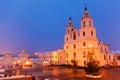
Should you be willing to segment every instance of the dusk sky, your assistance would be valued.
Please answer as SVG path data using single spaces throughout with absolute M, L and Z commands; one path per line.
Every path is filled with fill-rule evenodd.
M 12 54 L 18 53 L 23 49 L 24 49 L 30 54 L 47 50 L 53 50 L 59 48 L 63 48 L 64 36 L 66 27 L 68 23 L 68 20 L 71 15 L 73 22 L 73 24 L 77 27 L 75 28 L 80 28 L 80 21 L 84 10 L 85 4 L 84 0 L 1 0 L 0 3 L 0 53 L 14 53 Z M 88 10 L 92 17 L 94 21 L 94 26 L 96 27 L 97 31 L 97 35 L 99 39 L 100 40 L 109 44 L 110 44 L 111 51 L 112 50 L 116 50 L 120 49 L 120 0 L 86 0 Z

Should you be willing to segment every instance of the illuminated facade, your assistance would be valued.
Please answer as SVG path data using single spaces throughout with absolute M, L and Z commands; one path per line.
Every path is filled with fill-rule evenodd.
M 64 47 L 66 58 L 66 64 L 70 64 L 73 65 L 73 62 L 77 64 L 79 66 L 85 66 L 87 62 L 87 58 L 89 53 L 90 53 L 92 47 L 93 52 L 95 55 L 95 57 L 94 57 L 100 64 L 100 66 L 102 66 L 106 64 L 116 65 L 120 65 L 120 59 L 119 61 L 116 57 L 117 55 L 110 52 L 109 49 L 109 45 L 99 41 L 99 40 L 96 34 L 96 28 L 94 27 L 93 20 L 91 17 L 91 16 L 88 12 L 87 7 L 86 8 L 85 6 L 84 13 L 80 22 L 81 28 L 77 30 L 74 25 L 73 26 L 72 20 L 70 17 L 69 20 L 66 30 L 66 33 L 64 39 Z

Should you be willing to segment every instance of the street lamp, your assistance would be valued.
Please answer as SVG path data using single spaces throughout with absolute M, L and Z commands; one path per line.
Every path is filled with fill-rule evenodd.
M 25 72 L 25 76 L 27 76 L 27 68 L 29 68 L 30 64 L 29 60 L 28 62 L 27 60 L 24 64 Z

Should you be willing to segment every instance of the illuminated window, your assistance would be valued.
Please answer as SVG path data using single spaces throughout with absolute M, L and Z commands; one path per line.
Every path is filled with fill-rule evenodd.
M 86 53 L 87 52 L 83 51 L 83 57 L 86 57 Z
M 83 32 L 83 36 L 85 36 L 85 32 Z
M 75 51 L 73 55 L 74 57 L 75 58 L 76 58 L 76 54 Z
M 86 46 L 86 44 L 87 43 L 83 42 L 83 46 Z

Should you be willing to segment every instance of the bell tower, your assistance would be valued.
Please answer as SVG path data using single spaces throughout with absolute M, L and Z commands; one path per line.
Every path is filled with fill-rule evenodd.
M 80 38 L 82 41 L 84 46 L 86 46 L 86 49 L 89 45 L 93 45 L 91 46 L 98 48 L 98 40 L 96 36 L 96 29 L 93 24 L 93 18 L 92 20 L 91 16 L 88 11 L 87 7 L 85 5 L 84 12 L 84 13 L 80 22 L 81 26 L 79 33 L 80 31 Z
M 66 32 L 64 42 L 69 42 L 71 40 L 72 36 L 72 32 L 73 32 L 75 28 L 72 22 L 72 18 L 70 16 L 67 27 L 66 28 Z

